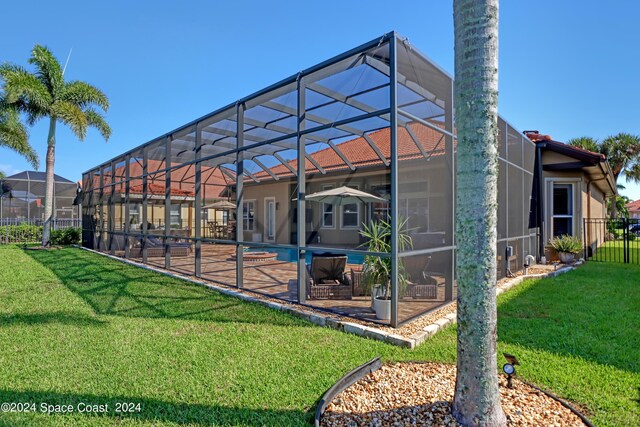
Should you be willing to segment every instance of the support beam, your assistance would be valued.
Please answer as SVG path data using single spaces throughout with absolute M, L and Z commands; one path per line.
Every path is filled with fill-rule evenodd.
M 244 151 L 239 151 L 236 153 L 237 159 L 237 169 L 235 178 L 236 182 L 236 283 L 238 288 L 243 288 L 243 258 L 244 248 L 243 244 L 244 240 L 243 207 L 244 195 L 243 187 L 244 182 Z M 239 102 L 236 106 L 237 127 L 236 136 L 238 149 L 241 150 L 244 146 L 244 117 L 245 105 Z
M 201 157 L 201 145 L 202 141 L 200 128 L 196 127 L 195 164 L 195 178 L 194 211 L 195 222 L 194 226 L 195 230 L 195 250 L 194 271 L 195 277 L 201 277 L 201 266 L 202 244 L 201 240 L 202 236 L 202 176 L 200 157 Z
M 170 136 L 165 139 L 165 147 L 166 151 L 165 160 L 165 165 L 167 168 L 165 175 L 165 188 L 164 233 L 165 237 L 163 240 L 165 251 L 165 269 L 170 270 L 171 262 L 171 250 L 170 239 L 166 236 L 170 236 L 171 230 L 170 226 L 171 220 L 171 180 L 172 170 L 170 169 L 171 165 L 171 151 L 172 139 Z
M 259 166 L 269 175 L 275 180 L 278 181 L 280 178 L 272 172 L 270 168 L 269 168 L 256 157 L 253 157 L 252 160 Z
M 145 146 L 141 148 L 143 153 L 142 170 L 143 175 L 142 182 L 142 231 L 143 235 L 142 240 L 142 259 L 145 264 L 148 262 L 148 243 L 147 239 L 148 227 L 148 166 L 148 147 Z
M 398 234 L 398 157 L 397 130 L 397 84 L 398 80 L 397 69 L 397 39 L 394 34 L 390 41 L 389 47 L 390 63 L 390 170 L 390 188 L 391 196 L 390 203 L 391 249 L 391 314 L 390 323 L 392 327 L 398 327 L 398 282 L 399 270 L 398 265 L 399 261 Z
M 292 172 L 294 176 L 297 176 L 297 172 L 296 169 L 293 168 L 287 160 L 281 157 L 278 153 L 273 153 L 274 157 L 278 160 L 288 169 Z
M 125 180 L 124 187 L 125 185 L 124 210 L 124 231 L 126 235 L 124 239 L 124 245 L 125 257 L 126 259 L 130 258 L 130 243 L 129 233 L 131 232 L 130 219 L 130 201 L 129 197 L 130 189 L 130 169 L 131 155 L 129 154 L 125 156 Z
M 297 246 L 298 262 L 297 269 L 298 303 L 306 303 L 306 284 L 307 280 L 306 257 L 306 207 L 305 203 L 306 183 L 306 164 L 305 160 L 306 154 L 305 140 L 301 133 L 305 129 L 306 99 L 305 85 L 300 75 L 297 84 L 297 91 L 298 95 L 296 115 L 297 119 L 297 164 L 298 170 L 297 177 L 298 185 L 297 208 Z

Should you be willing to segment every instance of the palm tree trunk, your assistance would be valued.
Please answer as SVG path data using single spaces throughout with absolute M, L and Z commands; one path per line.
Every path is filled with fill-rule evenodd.
M 454 99 L 457 135 L 456 226 L 458 302 L 457 309 L 457 375 L 452 415 L 464 426 L 506 426 L 506 418 L 500 404 L 496 356 L 497 352 L 496 275 L 498 145 L 497 112 L 498 78 L 498 0 L 454 0 L 455 58 L 455 82 Z
M 46 167 L 46 172 L 44 217 L 42 241 L 42 246 L 48 245 L 50 240 L 52 214 L 54 209 L 53 202 L 55 178 L 54 175 L 55 151 L 55 142 L 56 116 L 51 116 L 50 121 L 49 132 L 47 142 Z

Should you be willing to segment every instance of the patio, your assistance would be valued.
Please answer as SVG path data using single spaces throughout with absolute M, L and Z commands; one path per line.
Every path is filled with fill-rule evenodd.
M 243 271 L 243 289 L 290 302 L 296 303 L 298 294 L 297 285 L 297 266 L 295 262 L 275 260 L 248 262 L 245 259 Z M 228 245 L 202 243 L 201 256 L 201 279 L 236 288 L 236 272 L 235 245 Z M 354 296 L 350 299 L 307 299 L 306 304 L 312 307 L 333 312 L 345 316 L 355 317 L 374 322 L 380 322 L 371 308 L 371 295 Z M 400 300 L 399 307 L 401 318 L 408 319 L 413 318 L 442 305 L 445 300 L 445 288 L 443 282 L 437 289 L 436 298 L 422 299 L 416 299 L 408 297 Z M 191 252 L 188 256 L 172 257 L 170 270 L 190 276 L 194 274 L 195 258 L 195 253 Z M 165 257 L 149 257 L 147 263 L 155 267 L 165 269 Z M 348 272 L 352 269 L 358 270 L 363 266 L 356 264 L 348 264 Z

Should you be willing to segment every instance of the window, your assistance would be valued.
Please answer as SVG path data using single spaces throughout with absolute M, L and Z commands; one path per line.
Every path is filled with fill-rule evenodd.
M 173 228 L 177 227 L 181 227 L 181 205 L 175 205 L 175 204 L 170 206 L 170 227 Z
M 253 231 L 254 229 L 255 202 L 254 200 L 248 200 L 243 202 L 243 229 L 246 231 Z
M 137 229 L 141 221 L 140 219 L 140 215 L 139 204 L 134 203 L 130 203 L 129 206 L 129 222 L 132 227 L 130 228 L 135 229 Z
M 346 204 L 342 205 L 342 228 L 359 228 L 360 222 L 360 203 L 353 203 L 351 204 Z M 350 188 L 358 189 L 358 185 L 349 185 Z
M 322 228 L 335 228 L 334 217 L 334 205 L 329 203 L 322 203 Z M 327 190 L 334 188 L 334 185 L 326 185 L 322 187 L 322 191 Z
M 343 205 L 342 218 L 342 224 L 343 228 L 355 228 L 359 226 L 359 204 L 347 204 Z
M 574 211 L 573 184 L 561 183 L 553 183 L 553 205 L 552 228 L 552 233 L 554 237 L 566 234 L 573 235 Z

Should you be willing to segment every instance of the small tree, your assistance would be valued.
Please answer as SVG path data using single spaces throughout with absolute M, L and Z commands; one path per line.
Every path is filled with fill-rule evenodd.
M 56 132 L 57 123 L 62 123 L 68 126 L 80 141 L 84 141 L 88 127 L 95 127 L 107 141 L 112 131 L 104 118 L 96 109 L 96 106 L 106 112 L 110 105 L 105 94 L 97 88 L 82 81 L 73 81 L 65 82 L 63 68 L 48 48 L 37 44 L 33 49 L 29 61 L 35 68 L 36 72 L 32 73 L 17 65 L 7 64 L 0 65 L 0 77 L 4 82 L 4 91 L 7 105 L 15 111 L 26 113 L 28 125 L 32 125 L 43 118 L 49 118 L 49 130 L 47 140 L 45 205 L 44 210 L 45 220 L 43 229 L 42 246 L 49 244 L 53 207 L 54 175 Z

